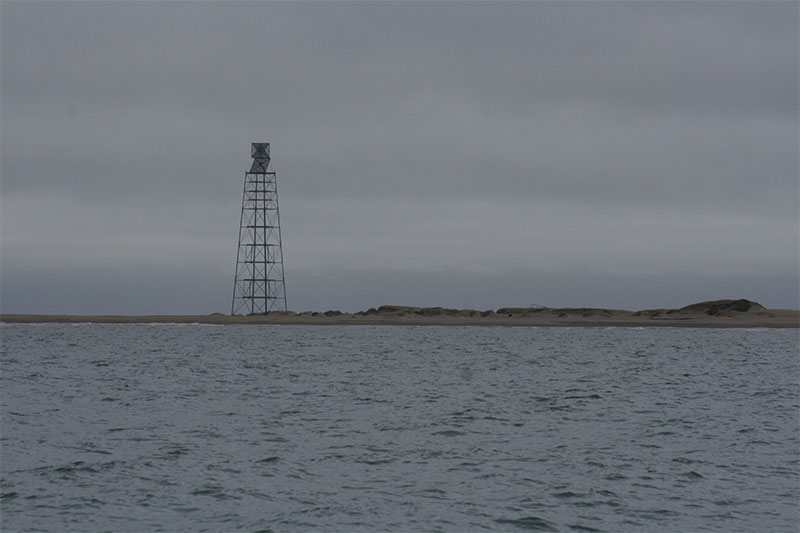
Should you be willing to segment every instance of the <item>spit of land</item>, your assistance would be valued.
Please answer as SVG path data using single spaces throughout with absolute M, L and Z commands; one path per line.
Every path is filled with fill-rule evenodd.
M 742 328 L 759 327 L 800 328 L 800 310 L 786 309 L 767 309 L 758 303 L 745 299 L 707 301 L 676 309 L 651 309 L 636 311 L 599 308 L 587 308 L 511 307 L 485 311 L 436 307 L 418 307 L 387 305 L 354 313 L 331 310 L 323 312 L 275 312 L 257 315 L 228 315 L 217 313 L 206 315 L 57 315 L 27 314 L 0 314 L 0 321 L 9 323 L 171 323 L 234 324 L 359 325 L 422 325 L 493 326 L 642 327 L 737 327 Z

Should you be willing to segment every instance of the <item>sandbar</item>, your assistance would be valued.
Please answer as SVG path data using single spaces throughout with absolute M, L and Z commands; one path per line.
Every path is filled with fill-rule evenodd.
M 481 311 L 469 309 L 454 309 L 438 307 L 384 306 L 354 313 L 345 313 L 333 310 L 322 312 L 274 312 L 264 315 L 228 315 L 217 313 L 206 315 L 64 315 L 26 314 L 0 314 L 0 322 L 11 323 L 111 323 L 116 324 L 159 323 L 193 324 L 241 324 L 328 325 L 487 326 L 566 327 L 693 327 L 716 328 L 800 328 L 800 310 L 788 309 L 767 309 L 755 302 L 740 299 L 702 302 L 677 309 L 651 309 L 636 311 L 599 308 L 551 308 L 545 307 L 509 308 Z

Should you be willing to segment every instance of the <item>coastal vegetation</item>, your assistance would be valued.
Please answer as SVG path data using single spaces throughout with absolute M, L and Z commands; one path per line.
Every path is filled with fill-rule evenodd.
M 271 313 L 267 315 L 226 315 L 219 313 L 204 315 L 146 315 L 142 316 L 102 315 L 98 316 L 70 315 L 2 314 L 0 318 L 2 322 L 32 323 L 41 322 L 67 323 L 87 322 L 110 323 L 192 323 L 221 324 L 296 324 L 319 325 L 460 325 L 511 326 L 626 326 L 639 327 L 662 326 L 685 327 L 800 327 L 800 310 L 767 309 L 761 304 L 745 299 L 731 299 L 700 302 L 676 309 L 649 309 L 637 311 L 584 307 L 505 307 L 494 310 L 484 310 L 386 305 L 353 313 L 346 313 L 338 310 Z

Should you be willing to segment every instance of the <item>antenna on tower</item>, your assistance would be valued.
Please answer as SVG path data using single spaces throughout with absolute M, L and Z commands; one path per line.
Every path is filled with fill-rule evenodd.
M 252 164 L 249 171 L 245 173 L 234 286 L 231 314 L 267 314 L 273 311 L 281 311 L 286 312 L 287 308 L 277 191 L 277 180 L 275 172 L 269 170 L 270 160 L 270 143 L 251 143 Z

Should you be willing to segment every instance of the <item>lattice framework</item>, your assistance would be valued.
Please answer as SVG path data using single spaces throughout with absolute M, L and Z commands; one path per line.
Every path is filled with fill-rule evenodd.
M 249 171 L 245 173 L 234 286 L 231 314 L 267 314 L 271 312 L 287 310 L 279 211 L 277 191 L 277 177 L 275 172 L 269 170 L 269 143 L 253 143 L 251 151 L 253 162 Z

